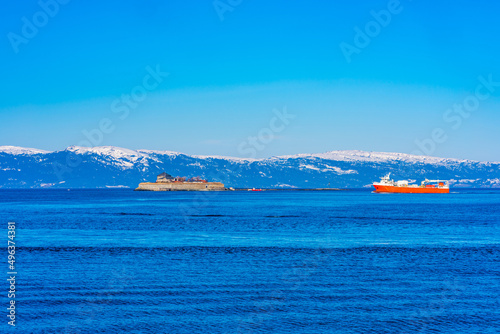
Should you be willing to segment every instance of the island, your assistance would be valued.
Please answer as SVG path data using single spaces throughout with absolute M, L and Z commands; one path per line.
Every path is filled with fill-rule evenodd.
M 227 190 L 222 182 L 209 182 L 199 177 L 195 177 L 188 179 L 185 177 L 173 177 L 165 172 L 158 175 L 156 182 L 144 182 L 139 184 L 138 188 L 134 189 L 137 191 L 222 191 Z

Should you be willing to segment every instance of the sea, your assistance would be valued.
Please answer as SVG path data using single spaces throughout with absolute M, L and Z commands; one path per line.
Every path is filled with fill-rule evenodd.
M 0 298 L 0 333 L 348 333 L 500 333 L 500 190 L 452 189 L 451 194 L 376 194 L 367 189 L 326 191 L 135 192 L 129 189 L 50 189 L 4 190 L 0 191 L 0 223 L 4 229 L 2 265 L 5 277 Z M 15 327 L 10 321 L 8 308 L 15 300 Z M 12 285 L 6 279 L 15 276 L 15 298 L 7 297 Z M 15 242 L 15 257 L 8 259 L 8 240 Z

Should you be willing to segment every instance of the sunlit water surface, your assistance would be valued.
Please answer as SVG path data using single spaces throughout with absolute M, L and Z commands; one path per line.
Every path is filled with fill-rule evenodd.
M 136 192 L 125 190 L 0 190 L 0 221 L 4 228 L 4 245 L 7 241 L 7 221 L 15 221 L 17 253 L 16 330 L 20 333 L 414 333 L 498 333 L 500 328 L 500 190 L 458 190 L 448 194 L 375 194 L 365 190 L 329 192 L 220 192 L 214 193 L 178 192 Z M 4 292 L 0 300 L 5 309 L 0 332 L 7 331 L 7 296 Z M 5 249 L 5 273 L 7 269 L 7 254 Z

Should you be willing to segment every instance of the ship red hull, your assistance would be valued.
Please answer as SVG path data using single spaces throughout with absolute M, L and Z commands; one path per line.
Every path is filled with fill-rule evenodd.
M 426 187 L 402 187 L 383 185 L 374 185 L 375 189 L 375 192 L 380 193 L 449 193 L 449 188 Z

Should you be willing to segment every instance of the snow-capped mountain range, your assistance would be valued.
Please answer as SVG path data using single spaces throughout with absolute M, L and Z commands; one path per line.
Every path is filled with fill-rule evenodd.
M 165 171 L 174 176 L 200 176 L 212 181 L 221 181 L 228 187 L 289 188 L 357 188 L 369 186 L 386 173 L 392 172 L 395 179 L 413 179 L 419 182 L 425 178 L 450 180 L 452 187 L 500 187 L 500 162 L 484 162 L 411 155 L 407 154 L 357 151 L 334 151 L 316 154 L 303 154 L 280 156 L 263 159 L 252 159 L 217 156 L 189 155 L 173 151 L 133 150 L 109 146 L 95 147 L 91 148 L 72 146 L 64 150 L 51 152 L 42 150 L 9 146 L 0 146 L 0 188 L 78 188 L 135 187 L 141 182 L 148 181 L 155 182 L 157 174 Z

